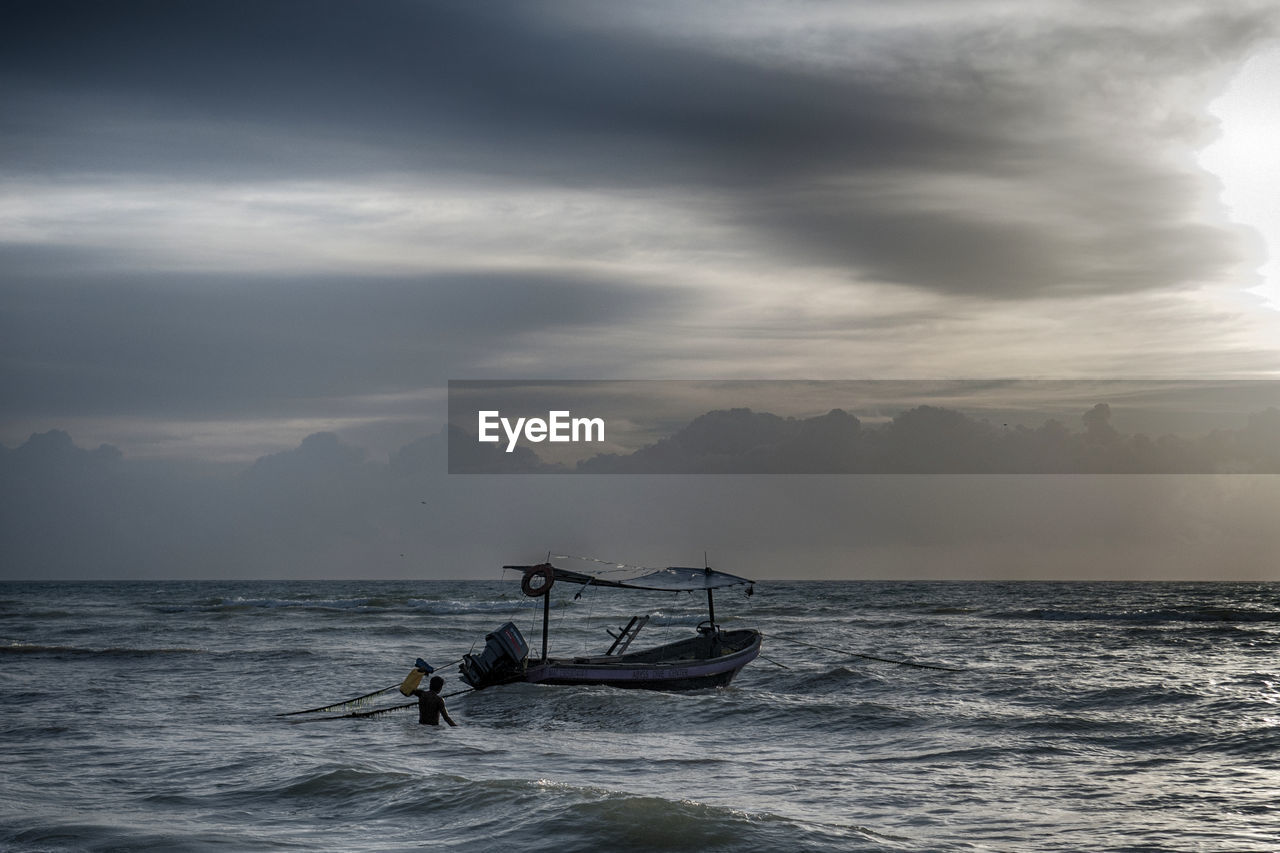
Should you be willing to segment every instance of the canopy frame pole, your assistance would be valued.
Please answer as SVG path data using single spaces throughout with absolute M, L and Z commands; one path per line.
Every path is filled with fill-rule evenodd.
M 709 615 L 709 620 L 712 631 L 717 630 L 715 619 L 712 589 L 708 580 L 707 593 L 707 599 Z M 704 552 L 704 572 L 709 580 L 711 571 Z
M 550 605 L 550 591 L 549 589 L 544 592 L 543 597 L 544 602 L 543 611 L 542 638 L 542 660 L 545 664 L 548 658 L 549 615 Z

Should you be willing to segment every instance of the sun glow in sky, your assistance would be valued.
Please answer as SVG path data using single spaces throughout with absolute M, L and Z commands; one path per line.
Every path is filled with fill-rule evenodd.
M 1209 108 L 1221 123 L 1221 136 L 1203 152 L 1200 162 L 1206 168 L 1220 177 L 1223 184 L 1222 199 L 1234 220 L 1255 230 L 1262 244 L 1263 257 L 1258 268 L 1262 282 L 1256 290 L 1274 308 L 1280 310 L 1280 44 L 1273 44 L 1247 61 L 1222 95 Z

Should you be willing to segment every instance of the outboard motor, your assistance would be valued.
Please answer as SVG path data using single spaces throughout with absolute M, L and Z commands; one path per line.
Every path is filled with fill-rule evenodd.
M 518 680 L 530 648 L 515 623 L 508 622 L 495 631 L 486 636 L 486 646 L 478 656 L 465 654 L 459 668 L 461 680 L 478 690 L 486 687 Z

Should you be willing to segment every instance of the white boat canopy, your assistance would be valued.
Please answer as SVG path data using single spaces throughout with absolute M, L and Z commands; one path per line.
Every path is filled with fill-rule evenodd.
M 591 572 L 574 571 L 546 563 L 538 566 L 530 565 L 507 565 L 502 568 L 525 571 L 550 566 L 554 572 L 555 579 L 586 585 L 656 591 L 696 591 L 717 589 L 739 585 L 752 585 L 755 581 L 735 575 L 708 568 L 678 567 L 655 568 L 634 567 L 610 563 L 614 568 Z M 613 577 L 607 575 L 623 575 Z

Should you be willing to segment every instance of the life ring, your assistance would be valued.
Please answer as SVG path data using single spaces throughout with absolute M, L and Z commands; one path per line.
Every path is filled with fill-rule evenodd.
M 554 568 L 549 564 L 540 564 L 525 571 L 522 580 L 521 589 L 526 596 L 535 597 L 548 595 L 555 579 Z M 537 578 L 541 578 L 542 582 L 537 584 L 533 581 Z

